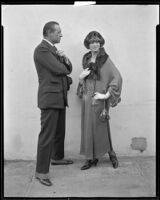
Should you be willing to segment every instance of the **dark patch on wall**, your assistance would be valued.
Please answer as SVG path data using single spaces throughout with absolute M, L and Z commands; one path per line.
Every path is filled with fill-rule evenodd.
M 131 146 L 132 150 L 139 150 L 140 152 L 144 152 L 142 151 L 146 150 L 147 146 L 147 139 L 143 137 L 135 137 L 131 139 L 133 140 L 132 141 Z

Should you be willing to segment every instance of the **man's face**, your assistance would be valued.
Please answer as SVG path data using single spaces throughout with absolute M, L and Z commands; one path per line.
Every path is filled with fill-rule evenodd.
M 59 25 L 55 24 L 53 27 L 53 29 L 54 31 L 48 33 L 48 36 L 50 40 L 53 44 L 58 43 L 60 42 L 62 35 L 61 30 Z

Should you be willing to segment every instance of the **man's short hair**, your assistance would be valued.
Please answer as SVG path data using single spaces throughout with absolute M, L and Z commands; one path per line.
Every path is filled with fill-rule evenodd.
M 43 37 L 48 36 L 48 31 L 54 31 L 54 28 L 52 28 L 56 25 L 59 25 L 59 23 L 54 21 L 51 21 L 47 23 L 44 25 L 43 32 L 43 36 L 45 36 Z
M 91 31 L 86 37 L 84 40 L 84 45 L 88 50 L 89 48 L 89 44 L 93 42 L 94 41 L 99 42 L 101 47 L 104 45 L 105 41 L 101 34 L 99 32 L 95 31 Z

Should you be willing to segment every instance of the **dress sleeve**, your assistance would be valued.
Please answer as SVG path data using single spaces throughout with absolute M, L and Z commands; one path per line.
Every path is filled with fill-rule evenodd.
M 108 90 L 111 96 L 110 99 L 111 106 L 114 107 L 121 101 L 121 97 L 119 96 L 121 96 L 122 84 L 122 77 L 120 73 L 113 63 L 109 57 L 107 61 L 108 63 L 109 68 L 108 66 L 108 68 L 110 72 L 109 71 L 110 75 L 110 80 L 108 86 Z

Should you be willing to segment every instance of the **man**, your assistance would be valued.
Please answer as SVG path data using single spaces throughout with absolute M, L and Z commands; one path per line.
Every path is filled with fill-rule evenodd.
M 72 65 L 68 58 L 62 51 L 58 51 L 54 45 L 60 42 L 62 35 L 60 25 L 56 22 L 53 21 L 46 23 L 43 29 L 43 36 L 44 38 L 40 44 L 36 48 L 34 52 L 34 60 L 38 76 L 39 81 L 38 98 L 38 106 L 41 110 L 41 129 L 38 140 L 37 157 L 36 172 L 35 177 L 43 184 L 47 186 L 51 186 L 52 184 L 49 177 L 49 172 L 50 160 L 52 165 L 68 164 L 72 164 L 74 161 L 64 159 L 64 150 L 65 128 L 65 122 L 66 106 L 68 106 L 67 97 L 67 90 L 69 90 L 72 79 L 66 75 L 68 75 L 72 72 Z

